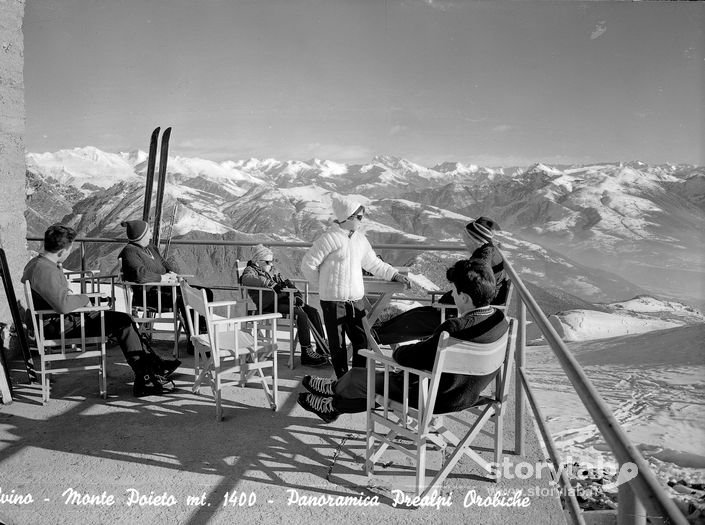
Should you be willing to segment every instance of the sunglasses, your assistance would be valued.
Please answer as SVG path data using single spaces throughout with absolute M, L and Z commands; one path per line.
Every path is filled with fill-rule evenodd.
M 273 264 L 273 260 L 269 260 L 268 261 L 264 261 L 262 262 L 266 265 L 271 265 Z
M 356 219 L 359 221 L 361 221 L 363 219 L 363 215 L 361 214 L 356 214 L 358 215 L 353 215 L 349 217 L 345 220 L 351 220 Z

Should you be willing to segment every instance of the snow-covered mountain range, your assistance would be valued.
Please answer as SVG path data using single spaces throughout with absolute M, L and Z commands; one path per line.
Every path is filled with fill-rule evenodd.
M 447 162 L 428 168 L 400 158 L 378 155 L 370 163 L 349 165 L 326 160 L 290 161 L 252 159 L 220 162 L 175 156 L 169 158 L 163 222 L 167 222 L 176 206 L 174 237 L 252 240 L 312 241 L 330 220 L 330 197 L 336 193 L 358 195 L 368 209 L 365 226 L 372 243 L 430 243 L 459 242 L 463 224 L 480 215 L 491 216 L 504 228 L 498 239 L 523 276 L 542 290 L 556 289 L 591 302 L 615 302 L 647 291 L 700 306 L 705 302 L 704 284 L 705 168 L 682 165 L 648 166 L 639 162 L 576 166 L 548 166 L 540 163 L 529 167 L 493 168 Z M 140 216 L 147 163 L 145 152 L 111 153 L 87 147 L 27 156 L 30 234 L 40 235 L 49 222 L 64 220 L 87 236 L 123 237 L 119 221 Z M 415 266 L 442 287 L 442 270 L 435 279 L 433 270 L 459 254 L 398 251 L 382 255 L 393 263 Z M 179 247 L 175 254 L 190 266 L 223 258 L 223 248 L 199 255 Z M 295 272 L 301 250 L 280 258 L 287 273 Z M 223 264 L 218 268 L 205 268 L 203 278 L 225 278 Z M 102 249 L 88 256 L 108 259 L 113 250 Z M 237 250 L 226 258 L 246 258 L 247 253 Z

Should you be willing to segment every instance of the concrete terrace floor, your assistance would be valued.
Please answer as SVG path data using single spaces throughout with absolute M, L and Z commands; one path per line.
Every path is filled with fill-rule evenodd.
M 365 414 L 345 415 L 328 425 L 295 404 L 304 374 L 330 375 L 333 369 L 287 368 L 288 341 L 281 343 L 279 356 L 280 406 L 276 413 L 267 407 L 261 388 L 252 382 L 245 388 L 234 386 L 224 389 L 224 420 L 217 423 L 210 388 L 201 388 L 201 395 L 191 394 L 193 357 L 185 356 L 172 393 L 136 399 L 132 395 L 132 374 L 117 346 L 108 350 L 108 400 L 99 398 L 96 371 L 57 375 L 52 385 L 52 400 L 42 407 L 40 387 L 28 384 L 22 360 L 10 361 L 15 398 L 12 404 L 0 406 L 0 524 L 34 524 L 165 523 L 194 524 L 246 522 L 255 523 L 424 523 L 555 524 L 567 522 L 558 498 L 553 495 L 547 479 L 502 479 L 496 484 L 483 477 L 479 468 L 466 458 L 461 461 L 443 485 L 440 501 L 449 505 L 422 507 L 395 506 L 395 494 L 411 491 L 415 473 L 404 455 L 390 451 L 382 458 L 387 462 L 368 480 L 363 471 L 365 448 Z M 377 506 L 302 506 L 293 501 L 296 494 L 309 498 L 348 496 L 380 500 Z M 529 500 L 526 508 L 472 505 L 471 490 L 484 497 L 498 492 L 509 496 L 518 489 Z M 534 465 L 544 460 L 531 420 L 527 420 L 525 456 L 507 455 L 510 462 L 526 461 Z M 505 419 L 505 451 L 511 451 L 514 441 L 514 409 L 512 401 Z M 78 505 L 65 503 L 72 490 L 74 494 L 94 496 L 92 504 Z M 490 460 L 491 439 L 482 435 L 476 450 Z M 427 474 L 431 477 L 440 465 L 440 452 L 431 451 Z M 156 350 L 167 356 L 172 344 L 159 342 Z M 142 497 L 144 505 L 129 503 L 131 498 Z

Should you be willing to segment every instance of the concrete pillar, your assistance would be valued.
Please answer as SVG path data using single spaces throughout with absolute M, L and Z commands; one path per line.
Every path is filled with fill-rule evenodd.
M 24 53 L 22 27 L 25 4 L 25 0 L 0 0 L 0 245 L 6 253 L 15 287 L 15 292 L 18 298 L 24 298 L 19 282 L 23 267 L 28 259 L 26 240 L 26 225 L 24 214 L 26 208 L 25 191 L 25 148 L 24 144 L 25 122 L 24 88 L 23 77 Z M 0 285 L 0 322 L 11 323 L 11 317 L 4 289 Z

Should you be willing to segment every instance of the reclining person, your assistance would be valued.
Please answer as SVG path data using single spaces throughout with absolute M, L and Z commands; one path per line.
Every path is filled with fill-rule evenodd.
M 289 314 L 289 293 L 281 291 L 285 288 L 295 288 L 294 284 L 289 280 L 282 279 L 281 274 L 273 274 L 273 252 L 268 248 L 260 244 L 254 247 L 251 256 L 241 278 L 241 285 L 252 287 L 271 288 L 273 292 L 262 292 L 255 290 L 249 290 L 249 295 L 260 313 L 274 313 L 275 299 L 275 293 L 277 300 L 277 312 L 284 314 Z M 301 346 L 301 365 L 317 367 L 327 364 L 327 360 L 322 353 L 328 354 L 328 350 L 323 340 L 324 332 L 319 313 L 316 308 L 304 303 L 301 293 L 297 292 L 295 296 L 294 314 Z M 314 335 L 322 352 L 317 352 L 314 343 L 311 339 L 312 329 L 316 331 Z M 263 302 L 260 306 L 260 296 Z
M 376 341 L 381 344 L 396 344 L 425 338 L 430 336 L 441 322 L 441 311 L 433 306 L 422 306 L 403 312 L 381 323 L 377 323 L 372 327 L 371 332 Z M 497 305 L 505 305 L 507 300 L 506 291 L 508 283 L 504 270 L 504 262 L 502 256 L 493 244 L 493 231 L 501 229 L 494 221 L 485 217 L 481 217 L 476 220 L 467 224 L 463 232 L 463 239 L 473 259 L 484 259 L 492 268 L 496 282 L 496 292 L 490 304 Z M 439 300 L 439 304 L 453 304 L 452 292 L 448 291 Z M 446 310 L 446 318 L 455 317 L 458 311 L 453 308 Z
M 61 266 L 71 252 L 76 233 L 72 228 L 56 224 L 49 227 L 44 234 L 44 249 L 39 255 L 28 262 L 24 269 L 22 282 L 30 282 L 34 304 L 39 309 L 52 309 L 59 313 L 69 314 L 74 310 L 91 304 L 88 295 L 72 293 Z M 127 362 L 133 370 L 135 375 L 133 393 L 136 397 L 152 394 L 162 394 L 165 378 L 181 364 L 178 360 L 163 360 L 157 355 L 144 349 L 136 327 L 129 314 L 109 310 L 103 312 L 106 335 L 118 342 Z M 100 311 L 85 313 L 85 335 L 91 337 L 100 335 L 101 328 Z M 66 315 L 65 338 L 81 338 L 81 315 Z M 53 339 L 60 336 L 58 323 L 53 319 L 45 317 L 45 336 Z
M 122 221 L 121 226 L 126 227 L 126 231 L 129 242 L 120 253 L 118 257 L 122 259 L 122 270 L 125 281 L 139 283 L 157 282 L 166 283 L 178 283 L 178 269 L 174 263 L 163 258 L 156 247 L 150 242 L 152 238 L 152 228 L 147 222 L 140 220 Z M 158 308 L 160 299 L 162 308 L 170 308 L 173 303 L 171 287 L 159 287 L 155 286 L 146 291 L 147 306 Z M 188 336 L 187 350 L 192 356 L 194 352 L 186 319 L 186 309 L 177 286 L 177 309 L 184 322 L 184 326 Z M 133 304 L 141 306 L 143 300 L 141 287 L 135 287 L 133 297 Z M 193 286 L 195 288 L 206 290 L 208 302 L 213 300 L 213 291 L 205 287 Z M 200 330 L 205 332 L 205 325 Z
M 393 354 L 393 359 L 401 365 L 429 371 L 433 369 L 439 340 L 442 331 L 447 331 L 454 338 L 477 343 L 491 343 L 500 339 L 506 332 L 509 326 L 503 312 L 490 306 L 490 301 L 495 293 L 495 280 L 491 268 L 482 260 L 467 259 L 456 262 L 447 272 L 447 278 L 452 284 L 452 294 L 459 313 L 458 317 L 449 319 L 436 328 L 431 337 L 417 343 L 398 347 Z M 366 368 L 354 367 L 338 380 L 307 376 L 303 378 L 302 384 L 310 393 L 299 393 L 298 403 L 306 410 L 314 413 L 327 423 L 335 421 L 341 413 L 365 412 L 367 391 Z M 481 392 L 496 377 L 496 371 L 487 374 L 475 376 L 444 373 L 440 381 L 434 412 L 440 414 L 462 410 L 476 403 Z M 403 371 L 389 373 L 389 397 L 403 402 Z M 409 390 L 408 399 L 411 406 L 416 407 L 419 385 L 418 376 L 411 374 L 409 378 Z M 375 391 L 382 394 L 384 383 L 384 372 L 377 371 Z

